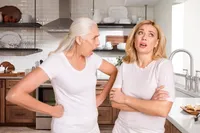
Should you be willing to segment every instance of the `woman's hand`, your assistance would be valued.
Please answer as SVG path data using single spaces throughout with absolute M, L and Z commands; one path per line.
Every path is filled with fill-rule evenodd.
M 151 99 L 152 100 L 167 100 L 165 99 L 169 97 L 169 96 L 168 92 L 164 90 L 161 90 L 165 87 L 163 86 L 161 86 L 157 88 Z
M 125 104 L 125 99 L 126 95 L 123 93 L 121 88 L 117 88 L 116 90 L 116 88 L 112 88 L 110 94 L 110 100 L 115 102 L 123 104 L 124 102 Z
M 58 104 L 59 105 L 55 105 L 53 108 L 51 116 L 52 115 L 54 117 L 58 118 L 62 117 L 62 116 L 64 112 L 64 107 L 62 105 Z

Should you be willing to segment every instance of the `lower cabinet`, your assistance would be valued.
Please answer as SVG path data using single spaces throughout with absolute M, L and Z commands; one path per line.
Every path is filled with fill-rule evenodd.
M 101 124 L 113 124 L 113 116 L 112 115 L 113 111 L 112 107 L 99 107 L 98 110 L 98 123 Z
M 17 124 L 24 125 L 28 124 L 29 125 L 35 125 L 35 113 L 24 108 L 18 106 L 7 101 L 6 100 L 5 98 L 7 93 L 9 90 L 11 88 L 20 81 L 18 80 L 7 79 L 5 80 L 0 80 L 0 114 L 0 124 L 7 125 L 13 125 Z M 35 94 L 33 93 L 30 95 L 34 96 Z
M 5 100 L 6 95 L 10 88 L 14 86 L 20 80 L 13 80 L 3 79 L 5 80 L 0 80 L 0 125 L 3 124 L 7 125 L 14 124 L 35 125 L 35 117 L 36 117 L 35 113 L 26 109 L 15 105 Z M 102 104 L 98 108 L 98 123 L 101 125 L 113 125 L 115 122 L 119 113 L 119 110 L 111 107 L 110 101 L 108 96 Z M 165 128 L 165 133 L 181 133 L 172 123 L 167 120 L 166 119 Z M 102 92 L 103 88 L 103 87 L 107 81 L 99 81 L 97 82 L 96 91 L 96 95 L 98 95 Z M 35 95 L 34 93 L 30 94 L 34 97 Z
M 181 133 L 170 121 L 166 120 L 165 127 L 165 133 Z
M 104 125 L 104 124 L 108 124 L 113 125 L 118 115 L 118 111 L 119 113 L 118 109 L 116 109 L 112 108 L 109 98 L 109 96 L 107 96 L 107 97 L 104 101 L 98 108 L 98 123 Z M 107 81 L 97 81 L 96 91 L 96 95 L 98 95 L 102 92 L 103 88 Z
M 0 79 L 0 124 L 5 122 L 5 80 Z
M 6 123 L 34 123 L 35 121 L 35 113 L 28 110 L 20 107 L 18 106 L 6 106 Z

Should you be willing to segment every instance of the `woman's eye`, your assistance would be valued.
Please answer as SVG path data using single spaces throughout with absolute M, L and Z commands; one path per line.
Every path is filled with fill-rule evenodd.
M 138 31 L 138 35 L 142 35 L 144 33 L 142 31 Z
M 150 37 L 154 37 L 154 34 L 150 33 L 149 35 Z

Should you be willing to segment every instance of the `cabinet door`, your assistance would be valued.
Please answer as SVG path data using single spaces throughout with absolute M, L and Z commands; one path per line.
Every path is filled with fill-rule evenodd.
M 6 106 L 6 123 L 34 123 L 35 121 L 35 113 L 27 110 L 18 106 Z
M 98 123 L 101 124 L 113 124 L 112 109 L 112 107 L 98 107 L 98 114 L 99 112 L 98 117 Z
M 165 133 L 172 133 L 172 126 L 171 122 L 170 122 L 167 120 L 166 119 L 165 126 Z
M 6 80 L 6 88 L 11 88 L 19 82 L 19 80 Z
M 5 80 L 0 80 L 0 123 L 4 123 L 5 121 Z
M 172 133 L 181 133 L 173 124 L 172 126 Z
M 116 120 L 120 111 L 119 109 L 113 108 L 113 122 L 114 124 Z
M 5 117 L 6 115 L 5 119 L 6 123 L 34 123 L 35 121 L 35 112 L 30 111 L 24 108 L 17 106 L 16 105 L 11 103 L 7 101 L 5 103 L 6 112 Z M 11 88 L 19 82 L 21 80 L 14 80 L 8 79 L 10 80 L 6 80 L 6 87 L 5 91 L 6 95 L 9 90 Z M 34 97 L 35 95 L 35 91 L 30 94 L 30 95 Z

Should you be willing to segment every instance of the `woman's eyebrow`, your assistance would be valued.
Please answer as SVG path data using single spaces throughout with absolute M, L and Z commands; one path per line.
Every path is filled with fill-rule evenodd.
M 148 31 L 151 33 L 155 34 L 155 32 L 153 31 Z

